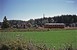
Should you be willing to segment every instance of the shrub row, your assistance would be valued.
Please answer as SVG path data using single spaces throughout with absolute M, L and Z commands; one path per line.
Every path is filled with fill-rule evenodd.
M 2 43 L 0 43 L 0 50 L 75 50 L 72 46 L 72 44 L 66 44 L 64 47 L 60 46 L 60 48 L 56 49 L 56 47 L 55 46 L 51 47 L 46 46 L 48 45 L 43 44 L 40 46 L 41 45 L 37 45 L 31 42 L 32 41 L 27 42 L 23 42 L 19 40 L 15 40 L 17 41 L 13 41 Z

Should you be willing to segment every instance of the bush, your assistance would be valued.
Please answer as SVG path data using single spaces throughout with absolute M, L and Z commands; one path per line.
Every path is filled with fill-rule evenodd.
M 69 50 L 73 50 L 72 45 L 73 44 L 65 44 L 65 46 L 60 46 L 60 48 L 58 49 L 55 48 L 57 47 L 53 46 L 52 47 L 52 48 L 46 46 L 48 45 L 43 44 L 40 46 L 41 45 L 36 45 L 30 41 L 28 42 L 23 42 L 19 40 L 15 40 L 17 41 L 11 41 L 6 43 L 2 43 L 0 46 L 0 50 Z M 75 49 L 74 48 L 74 50 L 75 50 Z

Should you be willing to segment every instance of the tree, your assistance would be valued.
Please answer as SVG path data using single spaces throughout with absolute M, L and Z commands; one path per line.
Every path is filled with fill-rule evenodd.
M 3 28 L 9 28 L 9 26 L 10 26 L 8 21 L 6 17 L 6 15 L 3 20 L 3 22 L 1 28 L 5 29 Z
M 32 27 L 32 24 L 31 23 L 27 23 L 27 27 L 30 28 Z

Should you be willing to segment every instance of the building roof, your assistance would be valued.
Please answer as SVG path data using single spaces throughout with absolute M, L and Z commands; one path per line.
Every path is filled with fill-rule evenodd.
M 63 23 L 45 23 L 45 25 L 66 25 Z

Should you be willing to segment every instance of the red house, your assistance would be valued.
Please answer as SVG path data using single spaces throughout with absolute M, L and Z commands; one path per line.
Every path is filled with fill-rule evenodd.
M 45 23 L 44 28 L 64 28 L 65 26 L 65 24 L 63 23 Z

